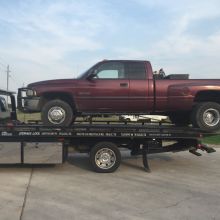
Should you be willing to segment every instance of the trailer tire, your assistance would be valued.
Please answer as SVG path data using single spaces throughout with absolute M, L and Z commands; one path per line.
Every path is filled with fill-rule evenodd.
M 93 168 L 96 172 L 103 173 L 109 173 L 113 172 L 119 168 L 121 161 L 121 154 L 116 144 L 115 144 L 111 142 L 100 142 L 93 146 L 90 152 L 90 161 Z
M 215 132 L 219 130 L 220 128 L 220 106 L 218 103 L 212 102 L 204 102 L 196 105 L 193 110 L 191 116 L 191 120 L 194 127 L 197 127 L 205 131 L 210 132 Z
M 73 111 L 70 105 L 66 102 L 59 99 L 55 99 L 47 102 L 43 107 L 41 113 L 41 118 L 44 125 L 51 126 L 68 126 L 74 122 L 75 117 L 73 113 Z

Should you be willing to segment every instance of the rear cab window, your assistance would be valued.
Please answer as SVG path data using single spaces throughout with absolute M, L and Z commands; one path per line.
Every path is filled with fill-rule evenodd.
M 146 71 L 145 62 L 141 61 L 129 61 L 131 62 L 127 61 L 129 62 L 125 62 L 125 73 L 129 79 L 135 79 L 139 80 L 146 79 Z

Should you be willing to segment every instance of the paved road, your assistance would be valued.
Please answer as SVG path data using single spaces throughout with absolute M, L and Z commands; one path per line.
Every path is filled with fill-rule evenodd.
M 77 154 L 71 157 L 69 163 L 63 165 L 42 167 L 38 166 L 33 167 L 3 166 L 0 167 L 0 220 L 14 220 L 19 219 L 28 220 L 35 219 L 39 220 L 43 219 L 48 220 L 69 220 L 118 219 L 135 220 L 162 219 L 171 219 L 216 220 L 220 219 L 220 148 L 216 153 L 210 154 L 206 154 L 202 157 L 196 157 L 186 152 L 177 153 L 175 154 L 169 153 L 154 155 L 150 155 L 150 165 L 153 173 L 145 173 L 142 168 L 141 157 L 131 158 L 125 152 L 123 155 L 123 161 L 122 165 L 117 172 L 110 174 L 98 174 L 91 171 L 88 161 L 87 155 L 81 155 Z

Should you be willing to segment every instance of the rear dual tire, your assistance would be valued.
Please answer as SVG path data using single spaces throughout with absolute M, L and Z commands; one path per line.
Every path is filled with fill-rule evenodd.
M 191 119 L 193 127 L 196 127 L 208 132 L 215 132 L 219 130 L 220 128 L 220 106 L 218 103 L 212 102 L 204 102 L 196 105 L 193 110 L 191 115 Z
M 187 126 L 191 123 L 195 128 L 199 128 L 206 132 L 215 132 L 219 130 L 220 128 L 220 106 L 218 103 L 212 102 L 202 102 L 195 105 L 190 115 L 190 112 L 175 112 L 169 115 L 170 121 L 174 124 L 178 126 Z

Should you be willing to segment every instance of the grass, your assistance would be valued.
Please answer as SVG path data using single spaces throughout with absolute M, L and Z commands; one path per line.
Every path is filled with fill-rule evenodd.
M 28 120 L 40 120 L 41 118 L 40 113 L 36 113 L 28 114 L 27 113 L 25 114 L 21 112 L 18 111 L 17 114 L 18 120 L 22 122 L 28 122 Z
M 220 145 L 220 135 L 216 135 L 212 136 L 203 138 L 203 142 L 207 144 L 209 144 Z

